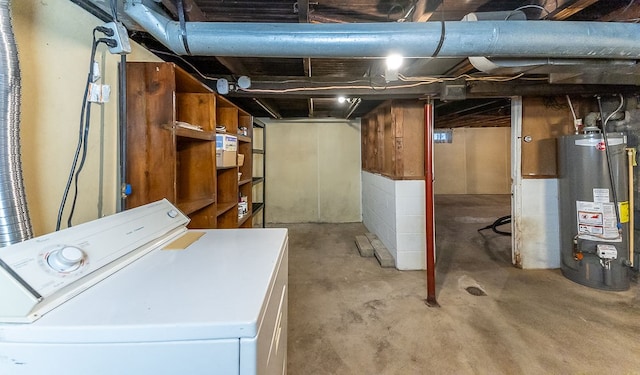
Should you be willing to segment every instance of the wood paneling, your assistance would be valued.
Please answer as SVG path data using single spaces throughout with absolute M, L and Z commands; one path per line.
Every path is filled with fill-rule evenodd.
M 523 178 L 557 178 L 557 140 L 559 136 L 570 134 L 574 132 L 570 108 L 563 102 L 554 102 L 549 99 L 529 97 L 531 98 L 523 98 L 522 139 L 521 167 Z
M 127 150 L 128 154 L 126 163 L 128 182 L 132 188 L 132 192 L 127 199 L 127 208 L 139 206 L 149 202 L 166 198 L 173 203 L 177 202 L 175 191 L 176 168 L 174 161 L 176 157 L 175 142 L 169 126 L 175 121 L 172 106 L 162 105 L 162 103 L 172 103 L 175 86 L 173 66 L 162 64 L 148 63 L 150 64 L 127 64 L 127 109 Z
M 362 121 L 362 134 L 361 138 L 362 166 L 363 170 L 384 175 L 394 179 L 424 179 L 424 114 L 423 103 L 419 101 L 407 101 L 395 100 L 385 102 L 364 117 Z

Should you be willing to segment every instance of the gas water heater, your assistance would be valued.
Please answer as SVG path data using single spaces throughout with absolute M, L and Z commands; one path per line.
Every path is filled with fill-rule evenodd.
M 559 194 L 561 257 L 561 268 L 563 275 L 573 281 L 590 287 L 615 291 L 625 290 L 629 288 L 630 277 L 629 224 L 629 205 L 628 176 L 626 158 L 626 136 L 621 133 L 610 133 L 604 134 L 603 133 L 578 134 L 561 137 L 559 141 Z

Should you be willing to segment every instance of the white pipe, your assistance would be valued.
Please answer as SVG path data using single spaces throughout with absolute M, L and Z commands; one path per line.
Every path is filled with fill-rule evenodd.
M 188 22 L 185 26 L 189 48 L 192 55 L 211 56 L 260 57 L 367 58 L 382 58 L 393 52 L 408 57 L 420 58 L 431 57 L 435 54 L 440 57 L 458 57 L 481 56 L 508 57 L 640 59 L 640 25 L 633 23 L 550 21 L 510 21 L 480 21 L 472 22 L 460 21 L 442 22 L 407 22 L 333 24 L 289 23 L 234 23 Z M 179 22 L 171 20 L 168 16 L 143 4 L 142 0 L 125 0 L 125 12 L 155 38 L 177 54 L 186 54 Z

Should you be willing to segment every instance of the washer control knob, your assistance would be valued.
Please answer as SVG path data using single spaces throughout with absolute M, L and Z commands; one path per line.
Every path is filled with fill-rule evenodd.
M 71 246 L 62 246 L 50 252 L 47 257 L 47 263 L 52 269 L 58 272 L 71 272 L 77 270 L 82 265 L 85 255 L 81 249 Z
M 167 212 L 167 215 L 171 218 L 176 218 L 178 215 L 179 214 L 177 210 L 173 209 L 171 209 L 171 210 Z

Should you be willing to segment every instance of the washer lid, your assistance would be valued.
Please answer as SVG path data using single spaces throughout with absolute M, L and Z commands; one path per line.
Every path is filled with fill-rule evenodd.
M 189 222 L 188 218 L 180 212 L 166 199 L 129 210 L 6 247 L 0 253 L 0 298 L 3 302 L 0 306 L 0 322 L 29 322 L 37 319 L 47 312 L 77 295 L 111 274 L 126 266 L 159 245 L 186 231 L 185 225 Z
M 36 322 L 29 324 L 0 324 L 0 341 L 42 343 L 105 343 L 173 341 L 255 337 L 280 264 L 285 258 L 287 229 L 234 230 L 205 230 L 205 235 L 183 250 L 164 250 L 157 248 L 135 262 L 49 313 Z

